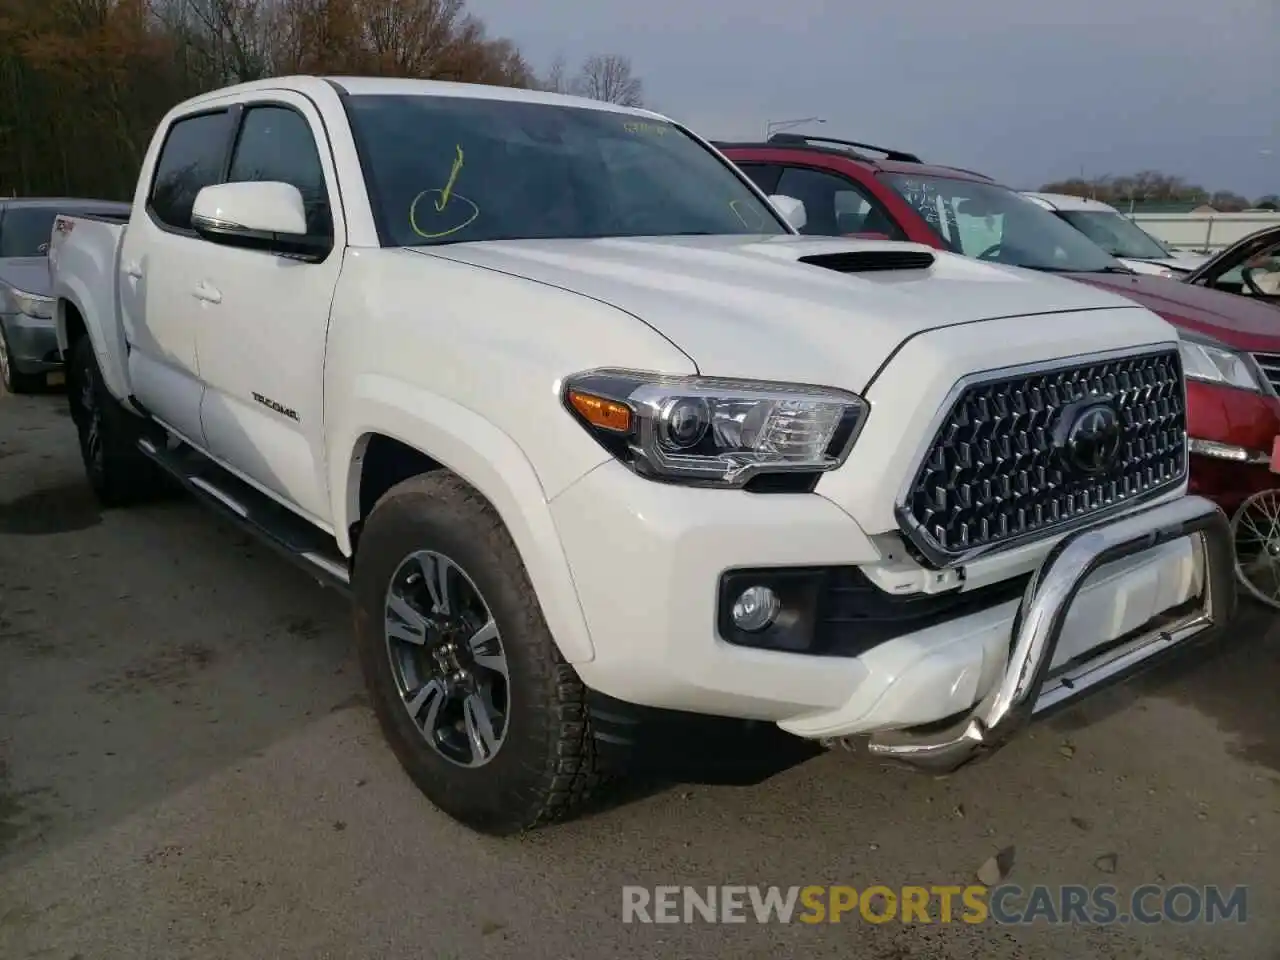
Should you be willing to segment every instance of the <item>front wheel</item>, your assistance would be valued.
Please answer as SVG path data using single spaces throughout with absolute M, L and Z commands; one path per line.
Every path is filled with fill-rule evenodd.
M 357 640 L 363 673 L 380 725 L 404 769 L 432 803 L 453 818 L 480 832 L 503 836 L 573 816 L 600 782 L 581 680 L 556 648 L 513 542 L 491 505 L 458 477 L 442 471 L 405 480 L 379 499 L 360 534 L 353 579 Z

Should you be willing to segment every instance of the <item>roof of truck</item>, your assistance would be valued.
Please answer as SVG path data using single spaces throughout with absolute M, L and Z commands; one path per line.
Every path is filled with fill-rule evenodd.
M 665 121 L 669 118 L 648 110 L 623 106 L 583 97 L 495 85 L 406 78 L 293 75 L 260 80 L 219 88 L 192 98 L 178 105 L 175 110 L 183 112 L 186 108 L 216 101 L 230 95 L 260 91 L 289 90 L 312 95 L 334 89 L 344 95 L 408 95 L 458 97 L 581 107 L 627 114 Z

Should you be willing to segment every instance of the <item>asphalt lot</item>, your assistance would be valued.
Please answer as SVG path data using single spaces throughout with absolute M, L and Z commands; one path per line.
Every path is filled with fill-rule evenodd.
M 103 515 L 86 489 L 63 396 L 0 397 L 0 958 L 109 958 L 520 958 L 954 958 L 1280 958 L 1280 630 L 1256 610 L 1243 615 L 1227 646 L 1205 661 L 1162 670 L 1044 724 L 991 760 L 944 779 L 884 769 L 841 755 L 824 756 L 754 788 L 670 787 L 524 839 L 501 841 L 472 835 L 434 811 L 399 771 L 363 699 L 342 600 L 186 500 Z M 1245 924 L 1080 927 L 868 924 L 848 917 L 840 924 L 637 925 L 620 922 L 624 884 L 965 884 L 999 850 L 1011 884 L 1248 884 Z

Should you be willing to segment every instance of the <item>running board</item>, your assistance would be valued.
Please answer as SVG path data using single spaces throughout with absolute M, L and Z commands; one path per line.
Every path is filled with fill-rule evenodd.
M 332 538 L 184 443 L 169 449 L 149 437 L 138 440 L 140 450 L 193 495 L 312 575 L 324 585 L 346 594 L 350 591 L 349 563 L 341 555 Z

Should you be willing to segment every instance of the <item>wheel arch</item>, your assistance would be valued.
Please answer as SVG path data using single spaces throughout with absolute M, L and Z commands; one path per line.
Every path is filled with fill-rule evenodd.
M 130 408 L 131 393 L 127 368 L 127 348 L 119 320 L 113 316 L 104 318 L 94 306 L 94 301 L 82 283 L 76 279 L 60 276 L 60 284 L 55 307 L 55 319 L 58 348 L 64 362 L 68 361 L 72 347 L 80 337 L 88 336 L 93 347 L 104 382 L 113 396 Z
M 543 488 L 530 461 L 513 439 L 476 413 L 412 385 L 386 377 L 362 377 L 346 406 L 343 426 L 335 431 L 330 462 L 330 484 L 335 537 L 343 554 L 354 555 L 360 524 L 380 495 L 402 479 L 443 468 L 460 477 L 484 497 L 503 522 L 519 554 L 549 628 L 565 660 L 571 663 L 591 661 L 594 651 L 576 589 Z

